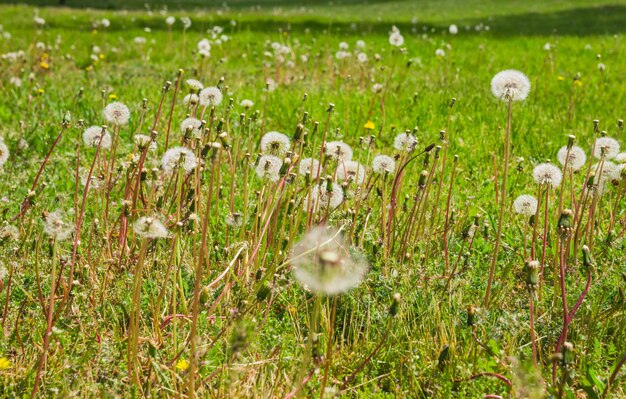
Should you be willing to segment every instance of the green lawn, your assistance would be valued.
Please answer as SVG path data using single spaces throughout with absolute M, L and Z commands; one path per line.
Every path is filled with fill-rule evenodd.
M 623 371 L 612 376 L 626 349 L 626 243 L 626 179 L 616 175 L 600 196 L 585 184 L 595 138 L 603 131 L 626 147 L 626 134 L 617 122 L 625 116 L 626 1 L 309 1 L 304 7 L 292 1 L 153 1 L 148 11 L 141 0 L 67 1 L 62 9 L 56 1 L 34 0 L 0 4 L 0 138 L 11 154 L 0 171 L 0 325 L 0 397 L 27 397 L 36 385 L 41 397 L 191 397 L 194 390 L 198 397 L 485 397 L 600 397 L 611 379 L 608 398 L 625 396 Z M 291 249 L 314 225 L 343 226 L 345 238 L 366 256 L 369 270 L 360 286 L 337 297 L 322 297 L 302 288 L 289 270 L 295 265 Z M 327 141 L 342 140 L 354 149 L 354 158 L 367 167 L 367 177 L 361 186 L 352 181 L 340 189 L 346 198 L 337 209 L 310 214 L 302 211 L 314 183 L 298 175 L 299 158 L 318 157 L 324 134 Z M 503 227 L 490 301 L 483 304 L 496 240 L 504 169 L 507 106 L 490 92 L 491 77 L 503 69 L 518 69 L 530 78 L 531 92 L 525 101 L 512 103 L 511 148 Z M 292 171 L 275 182 L 259 178 L 255 172 L 260 136 L 271 131 L 283 132 L 293 140 L 300 128 L 307 132 L 307 142 L 290 146 Z M 564 186 L 547 190 L 533 181 L 533 167 L 549 159 L 558 166 L 557 151 L 568 143 L 571 134 L 590 159 L 579 173 L 565 173 Z M 115 151 L 86 148 L 81 137 L 86 126 L 103 125 L 103 106 L 117 100 L 130 108 L 129 125 L 108 128 L 118 143 Z M 557 366 L 554 383 L 551 359 L 564 326 L 559 280 L 562 263 L 568 310 L 582 297 L 566 334 L 576 351 L 575 362 Z M 525 262 L 534 258 L 545 263 L 545 280 L 533 304 L 538 363 L 533 364 Z M 161 166 L 166 146 L 186 145 L 203 158 L 202 169 L 166 175 Z M 224 101 L 203 111 L 182 103 L 190 77 L 222 90 Z M 533 226 L 513 210 L 511 203 L 519 194 L 535 194 L 543 205 L 548 191 L 548 212 L 541 206 Z M 44 232 L 46 214 L 60 209 L 75 231 L 71 239 L 57 242 Z M 167 238 L 148 240 L 132 230 L 140 216 L 155 216 L 171 230 Z M 393 148 L 395 136 L 413 130 L 418 141 L 415 157 L 395 179 L 408 155 Z M 132 136 L 156 131 L 157 150 L 145 152 L 144 174 L 136 174 L 143 155 Z M 180 124 L 189 115 L 206 120 L 205 138 L 184 137 Z M 374 155 L 397 155 L 395 172 L 378 175 L 370 168 Z M 324 156 L 322 179 L 336 182 L 340 163 Z M 133 331 L 133 289 L 141 266 L 139 322 Z M 559 224 L 562 209 L 577 212 L 571 238 Z M 137 385 L 127 356 L 137 337 Z M 588 269 L 582 259 L 582 245 L 590 246 L 597 267 Z M 393 25 L 400 30 L 405 44 L 394 48 L 388 41 Z M 206 37 L 211 43 L 210 57 L 199 57 L 197 43 Z M 88 170 L 99 188 L 83 193 Z M 352 56 L 339 60 L 336 54 L 345 41 Z M 388 311 L 395 293 L 401 296 L 398 313 Z M 469 307 L 477 307 L 474 325 L 467 325 Z M 243 225 L 232 225 L 233 211 L 243 214 Z M 192 26 L 184 31 L 180 17 L 190 17 Z M 390 228 L 390 202 L 398 198 Z M 42 29 L 35 26 L 35 15 L 46 20 Z M 164 23 L 167 16 L 177 17 L 171 29 Z M 46 167 L 29 195 L 43 161 Z M 422 170 L 429 176 L 424 187 L 419 184 Z M 356 61 L 359 51 L 368 56 L 365 63 Z M 265 89 L 269 79 L 277 83 L 274 91 Z M 421 150 L 431 144 L 438 145 L 425 156 Z M 449 33 L 450 24 L 458 25 L 458 34 Z M 588 294 L 581 296 L 591 272 Z M 19 212 L 26 197 L 31 207 Z

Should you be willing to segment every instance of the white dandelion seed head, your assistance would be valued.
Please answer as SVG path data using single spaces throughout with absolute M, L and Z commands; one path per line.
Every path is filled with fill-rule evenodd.
M 618 141 L 613 138 L 609 137 L 601 137 L 596 139 L 594 150 L 594 157 L 600 159 L 602 155 L 602 148 L 605 148 L 605 158 L 610 159 L 615 158 L 620 151 L 620 145 Z
M 241 226 L 243 222 L 243 214 L 239 212 L 235 212 L 233 213 L 229 213 L 229 214 L 225 216 L 225 224 L 231 227 L 237 228 Z
M 211 45 L 209 40 L 205 38 L 204 38 L 197 43 L 197 47 L 198 51 L 204 51 L 209 52 L 211 49 Z
M 183 100 L 183 104 L 188 105 L 195 105 L 199 103 L 199 97 L 198 95 L 194 93 L 191 93 L 184 96 Z
M 619 180 L 621 177 L 621 173 L 622 169 L 621 165 L 617 165 L 610 161 L 606 161 L 598 163 L 591 166 L 591 171 L 595 173 L 596 177 L 596 195 L 601 196 L 606 192 L 606 188 L 615 180 Z
M 605 64 L 603 63 L 599 63 L 598 62 L 597 67 L 600 72 L 603 72 L 606 68 Z
M 372 87 L 372 92 L 376 93 L 380 93 L 382 91 L 383 87 L 383 85 L 378 83 L 375 83 Z
M 353 181 L 358 185 L 362 184 L 365 179 L 366 174 L 365 167 L 356 161 L 347 161 L 338 163 L 336 176 L 338 181 Z
M 267 91 L 272 92 L 277 88 L 277 84 L 274 79 L 270 78 L 268 78 L 266 82 L 266 89 Z
M 301 241 L 294 245 L 292 252 L 291 264 L 294 276 L 297 282 L 306 288 L 316 293 L 324 295 L 337 295 L 348 291 L 358 286 L 362 281 L 368 269 L 368 265 L 364 256 L 355 248 L 351 248 L 342 236 L 334 228 L 316 227 L 308 232 Z
M 335 53 L 335 58 L 341 60 L 339 59 L 344 59 L 350 57 L 351 55 L 351 53 L 347 51 L 341 50 L 340 50 Z
M 162 159 L 162 168 L 166 174 L 170 174 L 180 167 L 187 173 L 189 173 L 195 169 L 198 165 L 197 159 L 193 151 L 185 147 L 173 147 L 165 152 Z
M 181 131 L 184 135 L 187 131 L 191 131 L 193 135 L 197 136 L 195 137 L 200 137 L 202 132 L 200 130 L 202 123 L 199 119 L 193 117 L 189 117 L 184 119 L 181 123 Z
M 265 134 L 261 139 L 260 147 L 263 153 L 270 154 L 278 156 L 282 156 L 289 150 L 290 146 L 290 141 L 288 137 L 284 134 L 277 132 L 273 131 Z
M 564 147 L 560 148 L 557 154 L 557 158 L 560 164 L 564 166 L 567 158 L 567 168 L 573 171 L 577 171 L 581 169 L 584 165 L 586 161 L 586 155 L 583 149 L 577 146 L 572 146 L 569 150 L 569 155 L 567 146 L 562 146 Z
M 453 24 L 451 24 L 448 29 L 450 34 L 455 35 L 458 33 L 458 29 L 457 25 Z
M 185 30 L 189 29 L 190 28 L 192 23 L 189 17 L 182 17 L 180 18 Z
M 19 236 L 19 230 L 17 227 L 8 224 L 3 226 L 0 229 L 0 240 L 18 240 Z
M 86 146 L 96 148 L 99 146 L 103 149 L 109 149 L 111 145 L 112 141 L 111 135 L 108 133 L 107 129 L 100 126 L 92 126 L 83 131 L 83 140 Z
M 8 148 L 6 144 L 2 141 L 0 139 L 0 168 L 2 168 L 9 158 L 10 153 Z
M 393 173 L 395 169 L 395 161 L 392 157 L 385 155 L 378 155 L 373 158 L 372 164 L 372 170 L 376 173 L 382 173 L 384 172 L 389 173 Z
M 223 96 L 221 90 L 216 87 L 207 87 L 200 91 L 199 95 L 199 99 L 200 105 L 205 106 L 216 106 L 220 104 L 222 100 Z
M 365 48 L 366 45 L 364 41 L 362 40 L 357 40 L 356 45 L 356 47 L 361 48 Z
M 414 149 L 417 144 L 417 138 L 413 135 L 409 133 L 400 133 L 395 137 L 394 142 L 394 148 L 399 151 L 410 151 Z
M 318 171 L 320 163 L 317 159 L 311 158 L 305 158 L 301 160 L 300 159 L 298 173 L 304 177 L 308 172 L 313 179 L 316 179 L 319 175 Z
M 350 146 L 341 141 L 333 141 L 325 143 L 324 147 L 324 151 L 327 156 L 334 160 L 347 161 L 351 160 L 353 155 L 353 151 Z
M 323 181 L 313 187 L 310 194 L 304 199 L 303 204 L 306 211 L 312 210 L 314 213 L 321 209 L 326 209 L 328 208 L 332 210 L 338 207 L 344 201 L 344 195 L 342 187 L 338 184 L 333 182 L 331 190 L 330 192 L 326 182 Z
M 445 51 L 443 49 L 439 48 L 437 50 L 436 48 L 435 55 L 440 58 L 445 57 Z
M 496 74 L 491 81 L 491 90 L 494 96 L 504 101 L 522 101 L 526 99 L 530 91 L 531 85 L 527 76 L 521 72 L 514 70 L 505 70 Z
M 167 229 L 157 218 L 144 216 L 140 218 L 135 222 L 134 226 L 134 230 L 135 234 L 141 238 L 153 239 L 164 238 L 168 238 L 168 233 Z
M 255 105 L 254 104 L 253 101 L 252 101 L 248 99 L 245 99 L 241 101 L 240 106 L 241 106 L 246 109 L 248 109 Z
M 80 177 L 80 182 L 83 187 L 87 187 L 87 182 L 89 182 L 88 190 L 98 190 L 104 186 L 105 182 L 104 177 L 100 175 L 93 173 L 89 177 L 89 170 L 80 168 L 82 169 L 79 171 Z
M 0 264 L 0 281 L 3 281 L 8 275 L 8 271 L 4 265 L 2 264 Z
M 137 134 L 133 137 L 134 141 L 141 150 L 147 146 L 149 146 L 149 151 L 155 151 L 157 148 L 157 143 L 149 136 L 141 134 Z
M 519 196 L 515 199 L 513 203 L 513 207 L 516 213 L 529 217 L 536 214 L 538 206 L 538 201 L 534 196 L 525 194 Z
M 349 49 L 349 44 L 346 42 L 340 42 L 339 44 L 339 48 L 343 50 L 345 50 Z
M 122 126 L 127 125 L 130 117 L 130 112 L 127 106 L 120 102 L 114 102 L 109 104 L 105 108 L 104 113 L 104 117 L 107 123 L 114 126 Z
M 71 236 L 74 231 L 74 225 L 64 221 L 64 217 L 63 213 L 59 210 L 51 212 L 45 217 L 44 224 L 44 232 L 52 238 L 57 241 L 62 241 L 66 240 L 71 237 Z
M 194 79 L 187 79 L 186 81 L 186 85 L 190 88 L 189 89 L 195 92 L 197 92 L 203 89 L 204 87 L 203 83 L 198 80 Z
M 168 16 L 165 21 L 168 26 L 172 26 L 175 23 L 176 19 L 174 16 Z
M 603 162 L 592 165 L 591 170 L 596 174 L 596 178 L 599 173 L 599 183 L 611 182 L 611 181 L 620 179 L 621 167 L 618 165 L 610 161 L 605 161 Z
M 280 170 L 283 163 L 282 159 L 276 156 L 272 155 L 262 155 L 259 159 L 256 169 L 257 176 L 262 179 L 266 179 L 272 182 L 277 182 L 280 177 Z
M 363 63 L 367 62 L 368 57 L 367 56 L 365 53 L 362 52 L 357 54 L 357 60 L 361 63 Z
M 620 163 L 626 163 L 626 152 L 620 152 L 622 153 L 618 153 L 613 159 L 613 161 Z
M 562 174 L 561 169 L 553 164 L 549 163 L 541 163 L 534 168 L 533 173 L 533 177 L 536 182 L 541 185 L 548 185 L 554 188 L 558 187 L 562 180 Z
M 393 31 L 389 37 L 389 43 L 393 46 L 394 46 L 398 47 L 403 45 L 404 43 L 404 37 L 400 34 L 399 30 L 394 32 Z

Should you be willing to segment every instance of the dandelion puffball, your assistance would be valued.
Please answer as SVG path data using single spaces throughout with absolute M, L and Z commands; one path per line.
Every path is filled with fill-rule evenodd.
M 558 187 L 562 180 L 562 174 L 561 169 L 553 164 L 549 163 L 543 163 L 536 166 L 533 171 L 533 177 L 536 182 L 541 185 L 548 185 L 554 188 Z
M 162 167 L 165 173 L 169 174 L 175 171 L 180 166 L 187 174 L 197 167 L 198 163 L 197 159 L 193 151 L 185 147 L 173 147 L 165 152 L 162 159 Z
M 356 161 L 346 161 L 338 164 L 336 175 L 338 181 L 353 181 L 358 185 L 362 184 L 365 179 L 365 167 Z
M 516 213 L 529 217 L 536 214 L 538 206 L 538 201 L 534 196 L 530 195 L 520 195 L 515 199 L 513 203 L 513 207 Z
M 44 232 L 52 238 L 57 241 L 62 241 L 66 240 L 71 237 L 71 236 L 74 231 L 74 225 L 65 222 L 61 211 L 55 211 L 47 214 L 44 221 Z
M 343 188 L 338 183 L 332 183 L 329 188 L 326 182 L 322 182 L 314 186 L 310 194 L 305 197 L 303 204 L 306 211 L 312 210 L 311 211 L 316 212 L 321 209 L 326 209 L 330 208 L 331 210 L 337 208 L 344 200 Z
M 205 106 L 216 106 L 220 104 L 222 100 L 223 96 L 221 91 L 216 87 L 208 87 L 201 90 L 199 94 L 199 99 L 200 105 Z
M 188 133 L 186 132 L 191 131 L 195 136 L 200 137 L 201 133 L 200 128 L 201 130 L 202 122 L 198 119 L 193 117 L 189 117 L 184 119 L 181 123 L 181 130 L 183 134 Z
M 152 217 L 144 217 L 146 216 L 140 218 L 135 222 L 134 227 L 134 231 L 139 237 L 144 238 L 150 239 L 167 238 L 168 234 L 167 228 L 158 220 Z
M 614 158 L 619 154 L 620 150 L 620 145 L 618 141 L 612 138 L 608 137 L 601 137 L 596 139 L 593 153 L 596 158 L 600 159 L 602 155 L 602 149 L 605 148 L 605 155 L 606 159 L 610 159 Z
M 325 154 L 332 159 L 337 160 L 344 161 L 348 161 L 352 159 L 353 153 L 352 148 L 348 145 L 343 142 L 339 141 L 333 141 L 325 143 L 324 148 Z
M 577 171 L 581 169 L 584 165 L 586 161 L 586 155 L 583 149 L 577 146 L 573 146 L 568 150 L 568 146 L 564 146 L 557 152 L 557 159 L 561 165 L 565 166 L 566 160 L 567 159 L 567 170 Z
M 186 82 L 185 82 L 191 91 L 198 92 L 204 88 L 204 84 L 199 81 L 195 79 L 187 79 Z
M 491 90 L 494 96 L 504 101 L 522 101 L 526 99 L 530 91 L 531 85 L 529 80 L 526 75 L 516 70 L 505 70 L 496 74 L 491 81 Z
M 9 157 L 10 153 L 8 148 L 4 142 L 0 141 L 0 169 L 6 163 Z
M 372 170 L 376 173 L 381 173 L 383 172 L 388 173 L 392 173 L 395 169 L 395 161 L 392 157 L 385 155 L 378 155 L 373 158 L 372 164 Z
M 277 156 L 271 155 L 264 155 L 259 158 L 259 160 L 256 168 L 256 172 L 259 177 L 263 179 L 266 179 L 272 182 L 278 182 L 280 175 L 280 170 L 283 163 L 282 159 L 278 158 Z
M 267 133 L 261 138 L 261 142 L 260 144 L 262 152 L 278 156 L 282 156 L 289 150 L 290 146 L 290 142 L 289 138 L 285 135 L 281 133 L 272 131 Z
M 320 163 L 317 159 L 311 158 L 306 158 L 301 160 L 300 159 L 298 173 L 303 176 L 310 172 L 310 176 L 315 179 L 319 176 L 319 171 L 318 173 Z
M 363 279 L 367 271 L 368 267 L 365 257 L 356 249 L 350 247 L 335 228 L 315 227 L 306 234 L 304 238 L 293 247 L 291 261 L 293 275 L 299 284 L 316 293 L 324 295 L 336 295 L 357 287 Z
M 404 39 L 402 35 L 397 31 L 396 32 L 392 32 L 392 33 L 389 37 L 389 43 L 394 46 L 398 47 L 403 45 L 404 43 Z
M 92 126 L 83 131 L 83 140 L 86 146 L 95 148 L 99 147 L 103 149 L 107 149 L 110 148 L 112 140 L 111 135 L 107 131 L 105 127 L 99 126 Z
M 394 148 L 399 151 L 409 151 L 414 149 L 417 144 L 417 138 L 413 135 L 409 133 L 400 133 L 395 137 L 394 142 Z
M 104 113 L 104 117 L 107 123 L 114 126 L 122 126 L 127 125 L 130 117 L 130 112 L 127 106 L 120 102 L 114 102 L 109 104 L 105 108 Z

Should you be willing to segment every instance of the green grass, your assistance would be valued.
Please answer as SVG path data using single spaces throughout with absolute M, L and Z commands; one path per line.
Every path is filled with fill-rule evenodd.
M 186 395 L 187 371 L 176 368 L 176 354 L 191 362 L 190 333 L 197 263 L 203 236 L 201 226 L 175 227 L 181 213 L 196 212 L 203 218 L 206 197 L 212 200 L 206 243 L 208 263 L 202 270 L 197 355 L 203 357 L 195 379 L 199 397 L 286 397 L 312 370 L 319 369 L 302 387 L 298 397 L 319 397 L 325 363 L 311 361 L 309 334 L 317 297 L 298 286 L 287 267 L 272 269 L 290 260 L 290 250 L 311 224 L 356 225 L 352 240 L 366 256 L 371 267 L 360 287 L 338 297 L 328 387 L 338 392 L 344 381 L 389 333 L 381 347 L 340 394 L 349 397 L 484 397 L 487 393 L 517 398 L 544 379 L 547 391 L 558 397 L 559 384 L 552 384 L 550 358 L 563 325 L 560 292 L 556 291 L 558 190 L 551 191 L 545 283 L 537 307 L 536 333 L 539 344 L 539 368 L 533 370 L 529 330 L 528 293 L 525 284 L 523 237 L 525 220 L 508 207 L 491 305 L 482 306 L 498 220 L 495 183 L 501 186 L 507 108 L 490 93 L 490 79 L 500 70 L 514 68 L 527 74 L 533 86 L 527 101 L 513 104 L 509 202 L 521 194 L 538 194 L 531 172 L 536 164 L 555 157 L 571 134 L 589 156 L 596 135 L 592 121 L 626 147 L 626 137 L 616 122 L 624 117 L 626 63 L 623 33 L 626 5 L 624 1 L 368 1 L 314 1 L 303 7 L 286 1 L 234 1 L 207 9 L 198 1 L 167 2 L 170 13 L 160 13 L 162 2 L 154 2 L 149 14 L 140 1 L 67 1 L 65 9 L 43 0 L 0 6 L 3 28 L 12 38 L 0 39 L 0 54 L 24 49 L 25 57 L 16 63 L 0 58 L 0 135 L 12 154 L 0 173 L 2 223 L 18 228 L 19 238 L 0 238 L 0 265 L 10 272 L 0 286 L 0 318 L 3 329 L 0 356 L 11 364 L 0 370 L 0 397 L 23 397 L 32 392 L 46 330 L 46 312 L 50 297 L 53 244 L 43 232 L 43 213 L 62 209 L 73 224 L 81 204 L 83 185 L 76 192 L 74 172 L 79 141 L 81 172 L 89 169 L 97 151 L 82 147 L 82 126 L 101 125 L 103 105 L 116 99 L 130 106 L 130 125 L 121 129 L 116 166 L 120 171 L 108 198 L 104 190 L 88 192 L 77 254 L 73 290 L 66 303 L 73 240 L 57 242 L 61 271 L 56 303 L 58 311 L 40 387 L 41 396 L 132 397 L 126 354 L 134 272 L 139 262 L 140 238 L 128 231 L 128 246 L 120 255 L 119 235 L 127 173 L 136 133 L 148 134 L 154 122 L 159 149 L 147 159 L 149 168 L 160 167 L 174 89 L 166 93 L 163 115 L 156 117 L 163 84 L 176 81 L 178 69 L 211 87 L 224 77 L 224 102 L 215 109 L 211 142 L 221 119 L 232 147 L 234 176 L 223 148 L 214 163 L 208 157 L 198 182 L 182 186 L 187 193 L 201 193 L 202 203 L 178 207 L 172 196 L 149 192 L 155 183 L 149 173 L 142 187 L 145 198 L 127 215 L 131 224 L 142 214 L 156 215 L 171 228 L 171 237 L 150 243 L 143 275 L 139 355 L 143 394 L 156 397 Z M 406 167 L 398 198 L 398 234 L 418 192 L 419 173 L 436 165 L 418 237 L 400 254 L 398 236 L 388 257 L 381 236 L 381 210 L 390 202 L 392 178 L 368 181 L 374 186 L 365 205 L 359 208 L 354 195 L 327 217 L 320 213 L 310 224 L 302 213 L 288 211 L 290 197 L 299 204 L 309 186 L 300 175 L 282 190 L 246 171 L 257 157 L 259 136 L 274 129 L 291 136 L 307 111 L 306 130 L 311 133 L 319 121 L 315 140 L 302 150 L 303 157 L 317 156 L 323 131 L 328 128 L 328 141 L 341 139 L 353 147 L 357 161 L 368 165 L 375 154 L 392 154 L 395 134 L 417 127 L 418 150 L 432 143 L 444 148 L 425 165 L 423 154 Z M 598 397 L 626 348 L 624 313 L 626 208 L 623 178 L 583 214 L 584 228 L 592 206 L 597 222 L 579 242 L 590 246 L 597 262 L 591 287 L 569 328 L 568 340 L 575 344 L 576 358 L 562 392 L 565 397 Z M 15 218 L 68 110 L 73 118 L 45 168 L 31 207 L 23 218 Z M 578 252 L 567 257 L 567 294 L 570 309 L 583 291 L 587 275 Z M 215 25 L 223 26 L 229 41 L 212 45 L 210 58 L 200 61 L 195 44 Z M 357 40 L 366 41 L 367 64 L 334 58 L 340 42 L 347 42 L 355 54 Z M 319 352 L 326 354 L 333 298 L 321 299 Z M 179 126 L 190 110 L 180 102 L 180 91 L 172 115 L 170 145 L 183 141 Z M 586 168 L 565 185 L 563 208 L 573 207 L 570 191 L 579 198 Z M 275 65 L 271 42 L 289 45 L 293 68 Z M 266 236 L 259 238 L 267 216 L 256 219 L 275 193 L 280 198 Z M 447 226 L 451 264 L 459 260 L 459 273 L 447 282 L 443 238 Z M 249 218 L 240 229 L 226 227 L 232 194 L 234 211 L 247 211 Z M 403 32 L 406 53 L 390 46 L 387 36 L 393 24 Z M 184 34 L 179 19 L 171 32 L 164 23 L 166 15 L 189 16 L 193 25 Z M 476 217 L 479 224 L 470 254 L 463 233 Z M 399 313 L 389 324 L 388 310 L 395 292 L 402 297 Z M 459 155 L 450 196 L 450 214 L 445 216 L 454 155 Z M 477 305 L 476 327 L 466 326 L 467 307 Z M 625 395 L 622 372 L 611 390 L 615 398 Z M 268 299 L 255 299 L 262 281 L 272 288 Z M 106 174 L 110 152 L 94 166 L 97 173 Z M 512 381 L 512 388 L 495 378 L 478 376 L 482 373 L 498 373 Z M 33 25 L 35 13 L 48 21 L 41 33 Z M 541 255 L 543 215 L 540 211 L 537 253 Z M 376 135 L 372 148 L 361 145 L 361 136 Z M 106 17 L 112 25 L 94 30 L 92 23 Z M 279 82 L 274 92 L 264 90 L 268 77 Z M 249 111 L 239 105 L 244 98 L 256 103 Z M 212 285 L 232 261 L 234 270 Z M 103 58 L 92 60 L 93 46 L 100 47 Z M 380 96 L 370 90 L 375 82 L 384 85 Z M 459 35 L 447 33 L 451 23 L 459 25 Z M 327 162 L 323 176 L 334 173 L 333 162 Z M 21 88 L 9 83 L 12 76 L 22 78 Z M 147 99 L 144 122 L 140 119 L 143 98 Z M 245 243 L 245 257 L 232 260 Z M 444 58 L 434 56 L 437 48 L 446 49 Z M 374 123 L 374 131 L 363 129 L 368 119 Z M 439 141 L 439 130 L 446 130 L 446 142 Z M 259 254 L 248 260 L 259 243 Z

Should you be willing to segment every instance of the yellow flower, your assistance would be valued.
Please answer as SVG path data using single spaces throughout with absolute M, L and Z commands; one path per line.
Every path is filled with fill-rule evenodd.
M 7 369 L 12 367 L 12 363 L 7 359 L 3 357 L 0 357 L 0 370 L 2 370 Z
M 102 60 L 105 59 L 105 55 L 101 53 L 101 55 L 100 53 L 98 57 Z
M 575 85 L 580 87 L 581 85 L 582 87 L 582 82 L 579 80 L 575 80 L 574 83 Z
M 44 69 L 49 69 L 49 64 L 47 62 L 43 61 L 40 63 L 40 67 Z
M 116 94 L 112 93 L 108 95 L 109 99 L 114 100 L 118 98 Z
M 39 95 L 43 95 L 45 92 L 46 91 L 42 88 L 39 88 L 37 91 L 37 92 Z
M 185 359 L 179 359 L 176 364 L 176 368 L 181 371 L 183 371 L 187 370 L 189 366 L 189 362 Z
M 372 121 L 368 121 L 364 126 L 364 128 L 369 130 L 373 130 L 375 127 L 374 123 Z
M 558 79 L 560 81 L 564 81 L 565 79 L 565 77 L 563 76 L 558 76 L 557 80 Z

